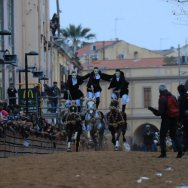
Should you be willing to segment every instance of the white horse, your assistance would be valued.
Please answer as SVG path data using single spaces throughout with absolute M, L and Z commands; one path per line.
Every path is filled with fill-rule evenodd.
M 95 150 L 100 150 L 103 146 L 104 133 L 105 127 L 105 121 L 104 116 L 102 112 L 97 110 L 96 108 L 96 104 L 95 99 L 88 99 L 86 102 L 86 112 L 84 115 L 84 125 L 85 125 L 88 137 L 88 138 L 92 140 L 94 144 Z

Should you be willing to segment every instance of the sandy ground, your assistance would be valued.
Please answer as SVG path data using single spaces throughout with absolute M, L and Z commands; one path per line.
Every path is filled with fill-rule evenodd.
M 0 158 L 0 188 L 114 188 L 155 187 L 160 188 L 176 187 L 188 183 L 188 155 L 183 156 L 181 159 L 176 159 L 176 153 L 170 152 L 168 154 L 168 158 L 164 159 L 158 159 L 157 157 L 159 153 L 140 152 L 110 151 L 93 151 L 89 152 L 66 152 L 57 154 L 24 156 L 25 157 L 20 157 Z

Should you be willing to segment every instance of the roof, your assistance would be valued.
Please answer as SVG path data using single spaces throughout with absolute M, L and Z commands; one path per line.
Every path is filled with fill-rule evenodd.
M 164 58 L 162 57 L 163 58 L 159 57 L 161 58 L 146 58 L 140 59 L 134 60 L 136 59 L 119 60 L 106 60 L 94 61 L 90 64 L 89 68 L 100 67 L 98 68 L 107 69 L 115 69 L 120 68 L 118 69 L 127 68 L 142 68 L 157 67 L 161 67 L 165 64 L 164 62 Z M 84 64 L 83 66 L 84 70 L 87 70 L 88 68 L 88 64 Z
M 91 46 L 95 46 L 96 49 L 94 50 L 98 50 L 103 48 L 106 47 L 110 46 L 117 42 L 118 41 L 97 41 L 99 42 L 95 42 L 87 45 L 77 50 L 77 54 L 78 52 L 77 56 L 80 57 L 87 53 L 91 51 Z

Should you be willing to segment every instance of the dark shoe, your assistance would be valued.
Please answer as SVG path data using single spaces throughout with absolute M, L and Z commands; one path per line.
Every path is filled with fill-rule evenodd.
M 162 155 L 158 156 L 158 158 L 167 158 L 166 154 L 160 154 Z
M 184 152 L 178 152 L 177 156 L 175 157 L 177 158 L 181 158 L 184 154 Z

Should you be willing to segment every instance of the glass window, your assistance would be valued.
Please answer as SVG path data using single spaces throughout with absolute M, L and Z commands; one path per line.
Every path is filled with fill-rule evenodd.
M 148 108 L 146 107 L 151 106 L 151 88 L 144 88 L 144 108 Z

